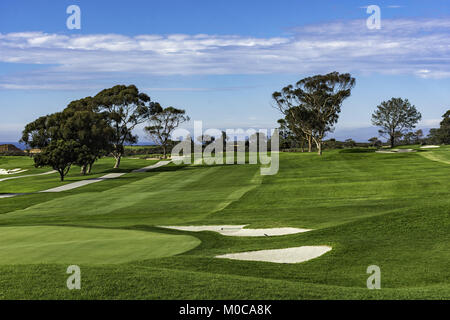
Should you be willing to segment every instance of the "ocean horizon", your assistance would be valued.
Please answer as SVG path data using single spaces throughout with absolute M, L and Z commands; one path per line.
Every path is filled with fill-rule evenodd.
M 25 150 L 27 148 L 25 144 L 18 142 L 10 142 L 12 141 L 6 142 L 0 141 L 0 145 L 9 144 L 11 144 L 22 150 Z M 155 145 L 154 143 L 150 142 L 139 142 L 141 143 L 133 144 L 133 146 L 144 146 Z

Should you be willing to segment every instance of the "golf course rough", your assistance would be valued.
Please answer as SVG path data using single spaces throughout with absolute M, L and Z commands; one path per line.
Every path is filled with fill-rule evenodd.
M 70 227 L 36 226 L 24 227 L 0 227 L 0 265 L 27 264 L 87 264 L 91 265 L 106 264 L 118 264 L 133 261 L 167 257 L 183 253 L 194 248 L 200 244 L 200 240 L 192 236 L 180 235 L 172 235 L 150 232 L 130 230 Z

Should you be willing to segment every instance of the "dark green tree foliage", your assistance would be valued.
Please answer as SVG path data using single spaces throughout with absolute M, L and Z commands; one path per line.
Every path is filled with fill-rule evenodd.
M 96 111 L 107 115 L 110 126 L 114 129 L 113 146 L 112 154 L 116 160 L 114 168 L 119 168 L 121 158 L 124 152 L 124 143 L 134 144 L 138 141 L 138 137 L 132 133 L 133 129 L 138 125 L 146 121 L 154 112 L 154 110 L 158 104 L 151 101 L 149 96 L 141 92 L 133 85 L 128 86 L 122 85 L 118 85 L 111 88 L 103 90 L 94 97 L 94 102 Z
M 429 133 L 427 137 L 427 142 L 433 144 L 450 144 L 450 110 L 449 110 L 443 115 L 443 119 L 440 123 L 440 128 L 436 128 L 430 129 Z
M 82 147 L 78 155 L 77 164 L 81 166 L 83 174 L 90 173 L 93 163 L 99 158 L 108 154 L 113 150 L 112 143 L 114 136 L 114 130 L 109 124 L 107 114 L 95 112 L 95 105 L 92 98 L 88 97 L 83 99 L 71 102 L 67 108 L 63 112 L 66 120 L 62 124 L 62 134 L 65 140 L 73 140 L 78 142 Z
M 304 152 L 304 147 L 306 140 L 304 133 L 300 129 L 296 127 L 294 122 L 289 122 L 285 119 L 279 119 L 278 122 L 279 126 L 280 146 L 282 149 L 297 148 L 301 148 Z
M 440 137 L 441 143 L 448 144 L 450 144 L 450 110 L 449 110 L 443 115 L 443 119 L 440 124 L 440 130 L 439 128 L 440 133 Z
M 355 141 L 353 139 L 349 138 L 350 139 L 346 139 L 345 142 L 344 141 L 346 147 L 348 147 L 352 148 L 356 146 L 357 145 Z
M 31 123 L 27 124 L 23 132 L 21 141 L 33 148 L 40 148 L 42 152 L 39 157 L 35 156 L 35 166 L 50 166 L 59 172 L 62 178 L 66 175 L 72 164 L 80 165 L 85 173 L 87 167 L 91 168 L 93 164 L 97 159 L 111 150 L 111 140 L 113 136 L 113 130 L 110 126 L 105 115 L 94 112 L 91 102 L 93 98 L 86 98 L 71 103 L 63 112 L 56 113 L 39 118 Z M 66 153 L 68 149 L 74 152 L 70 158 Z M 58 146 L 64 150 L 57 150 Z M 61 159 L 56 158 L 61 155 Z
M 380 141 L 377 137 L 373 137 L 368 140 L 371 144 L 372 147 L 381 147 L 382 145 L 382 141 Z
M 67 174 L 70 169 L 71 165 L 77 161 L 78 153 L 81 146 L 75 141 L 71 140 L 67 141 L 61 140 L 53 140 L 44 149 L 41 153 L 36 155 L 34 159 L 36 167 L 49 166 L 58 171 L 61 181 L 64 181 L 64 178 Z
M 32 148 L 43 148 L 49 145 L 53 137 L 55 137 L 58 132 L 58 128 L 51 128 L 54 122 L 49 119 L 51 116 L 48 115 L 40 117 L 34 121 L 26 125 L 22 133 L 22 137 L 20 142 L 24 143 Z
M 326 133 L 332 130 L 333 126 L 337 123 L 343 101 L 351 95 L 351 90 L 355 84 L 355 79 L 349 74 L 339 74 L 338 71 L 324 75 L 319 75 L 305 78 L 297 82 L 295 86 L 291 85 L 286 86 L 279 92 L 274 92 L 272 96 L 279 110 L 286 116 L 290 116 L 293 122 L 303 131 L 305 135 L 315 143 L 317 147 L 319 155 L 322 155 L 322 143 Z
M 186 114 L 185 110 L 179 109 L 172 107 L 168 107 L 163 109 L 159 104 L 155 104 L 153 112 L 153 115 L 150 116 L 149 121 L 150 126 L 145 127 L 145 130 L 151 139 L 156 143 L 162 146 L 163 150 L 164 158 L 168 157 L 167 156 L 167 148 L 171 142 L 171 136 L 173 131 L 182 123 L 189 121 L 190 119 Z M 201 137 L 202 142 L 204 137 Z
M 391 147 L 394 147 L 396 143 L 402 136 L 415 127 L 417 123 L 421 120 L 421 113 L 406 99 L 404 100 L 400 98 L 392 98 L 391 100 L 382 102 L 381 104 L 377 106 L 377 110 L 372 115 L 372 124 L 381 128 L 379 134 L 389 139 Z

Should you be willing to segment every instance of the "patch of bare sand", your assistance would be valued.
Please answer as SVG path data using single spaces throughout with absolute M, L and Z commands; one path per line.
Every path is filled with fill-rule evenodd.
M 311 231 L 311 229 L 304 229 L 287 227 L 281 228 L 273 228 L 251 229 L 244 229 L 245 225 L 213 225 L 209 226 L 160 226 L 164 228 L 179 230 L 195 232 L 206 231 L 210 231 L 217 232 L 223 235 L 228 236 L 244 236 L 248 237 L 269 236 L 277 236 L 293 234 Z
M 277 263 L 299 263 L 303 262 L 319 257 L 328 252 L 332 250 L 332 248 L 328 246 L 304 246 L 298 247 L 279 249 L 275 249 L 255 251 L 227 254 L 216 256 L 216 258 L 230 259 L 234 260 L 255 261 L 259 261 Z

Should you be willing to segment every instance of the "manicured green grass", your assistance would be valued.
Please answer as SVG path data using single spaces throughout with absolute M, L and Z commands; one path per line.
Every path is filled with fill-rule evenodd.
M 273 176 L 260 176 L 258 165 L 186 166 L 169 165 L 146 173 L 130 173 L 122 177 L 58 194 L 36 194 L 0 200 L 0 227 L 45 225 L 136 230 L 161 235 L 187 235 L 200 239 L 202 244 L 189 251 L 170 257 L 134 260 L 128 263 L 103 265 L 82 265 L 82 290 L 75 292 L 65 289 L 65 266 L 62 262 L 34 265 L 0 266 L 0 298 L 89 299 L 123 298 L 128 299 L 428 299 L 450 299 L 450 285 L 448 279 L 450 260 L 450 165 L 428 159 L 422 153 L 447 159 L 450 150 L 449 146 L 434 150 L 422 150 L 416 153 L 384 154 L 346 150 L 326 151 L 321 159 L 316 154 L 280 153 L 280 172 Z M 322 257 L 301 264 L 284 264 L 216 259 L 215 255 L 242 251 L 293 247 L 302 245 L 329 245 L 334 249 Z M 186 232 L 162 229 L 158 225 L 183 225 L 247 224 L 251 227 L 301 227 L 315 229 L 311 232 L 277 237 L 228 237 L 212 232 Z M 366 284 L 368 265 L 380 265 L 382 290 L 367 290 Z
M 9 177 L 26 175 L 46 172 L 52 170 L 48 168 L 34 168 L 34 162 L 32 158 L 27 156 L 0 156 L 0 168 L 9 170 L 18 168 L 28 170 L 22 173 L 7 175 L 0 175 L 0 179 Z
M 114 163 L 114 159 L 110 158 L 102 158 L 94 164 L 91 174 L 83 175 L 80 172 L 80 167 L 76 166 L 71 167 L 69 173 L 63 182 L 60 181 L 58 173 L 40 176 L 26 177 L 4 181 L 0 181 L 0 194 L 5 193 L 28 193 L 41 191 L 67 184 L 81 180 L 92 178 L 96 178 L 109 173 L 118 172 L 125 172 L 151 165 L 159 161 L 156 160 L 150 160 L 123 158 L 119 169 L 113 169 Z M 14 163 L 17 162 L 17 165 L 23 165 L 23 167 L 32 167 L 34 164 L 33 159 L 28 157 L 0 157 L 0 161 L 7 162 L 10 167 L 14 167 Z M 33 174 L 51 171 L 52 169 L 48 167 L 30 170 L 27 174 Z M 10 177 L 8 176 L 0 176 L 1 177 Z
M 127 230 L 88 228 L 66 227 L 33 226 L 29 227 L 3 227 L 0 234 L 0 264 L 4 265 L 17 264 L 47 264 L 51 263 L 68 264 L 74 263 L 81 264 L 115 264 L 138 260 L 144 260 L 165 257 L 182 253 L 191 249 L 198 245 L 200 241 L 194 237 L 181 235 L 170 235 L 158 233 Z

